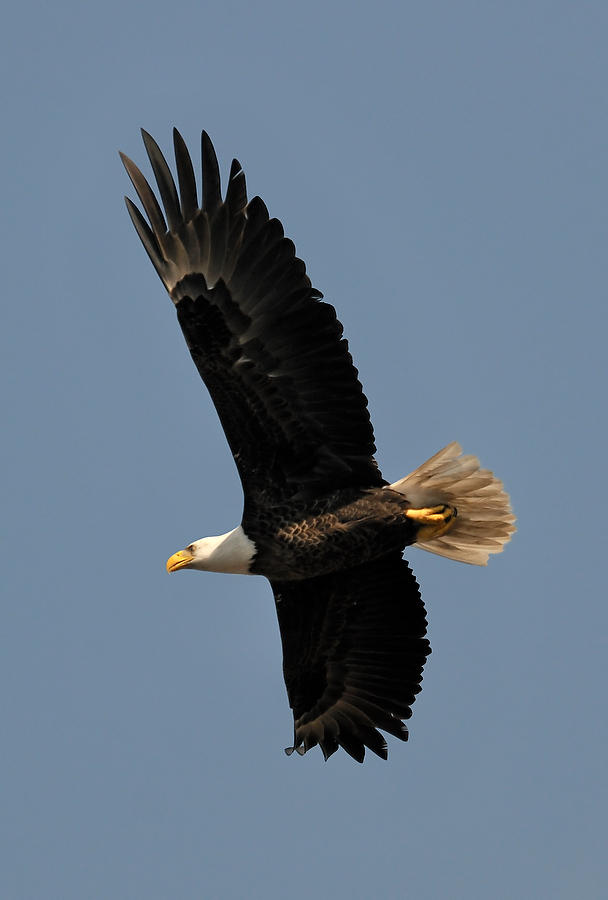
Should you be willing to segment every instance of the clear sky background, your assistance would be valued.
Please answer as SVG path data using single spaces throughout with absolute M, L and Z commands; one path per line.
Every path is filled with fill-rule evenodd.
M 1 355 L 4 407 L 2 531 L 0 895 L 8 900 L 308 899 L 597 898 L 606 897 L 606 532 L 607 10 L 605 2 L 319 2 L 108 2 L 59 3 L 22 3 L 4 15 L 1 41 L 3 318 Z M 228 530 L 240 521 L 241 489 L 214 410 L 185 349 L 172 307 L 128 220 L 122 197 L 131 190 L 116 150 L 144 163 L 140 124 L 168 151 L 173 124 L 195 149 L 202 126 L 212 135 L 225 174 L 233 154 L 245 165 L 250 193 L 260 193 L 295 242 L 315 284 L 339 310 L 370 404 L 384 474 L 397 479 L 454 438 L 500 474 L 512 495 L 520 529 L 505 553 L 480 570 L 413 551 L 409 557 L 422 586 L 433 647 L 406 746 L 391 738 L 388 764 L 370 756 L 362 767 L 341 752 L 325 764 L 319 751 L 287 759 L 292 724 L 281 673 L 280 644 L 270 588 L 264 579 L 164 571 L 166 557 L 195 538 Z

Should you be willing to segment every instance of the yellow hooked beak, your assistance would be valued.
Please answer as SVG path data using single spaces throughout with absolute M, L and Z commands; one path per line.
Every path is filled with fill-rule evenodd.
M 168 560 L 166 566 L 168 573 L 172 573 L 184 568 L 187 568 L 192 562 L 195 556 L 188 550 L 181 550 L 172 555 Z

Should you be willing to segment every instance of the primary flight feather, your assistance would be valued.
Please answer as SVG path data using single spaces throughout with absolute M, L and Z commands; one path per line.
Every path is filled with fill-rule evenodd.
M 172 299 L 192 358 L 212 397 L 239 473 L 245 498 L 241 524 L 227 534 L 197 540 L 168 559 L 167 570 L 191 569 L 267 576 L 273 589 L 283 647 L 283 670 L 294 723 L 293 749 L 302 754 L 318 743 L 326 759 L 340 747 L 360 762 L 367 748 L 386 759 L 388 747 L 379 729 L 406 741 L 408 733 L 403 720 L 409 718 L 430 647 L 426 636 L 426 617 L 417 582 L 401 552 L 409 544 L 465 562 L 485 565 L 490 553 L 500 552 L 515 528 L 509 501 L 500 481 L 453 442 L 405 478 L 388 485 L 374 459 L 375 445 L 367 404 L 334 308 L 313 288 L 295 248 L 258 196 L 248 202 L 243 168 L 233 159 L 224 198 L 215 150 L 206 132 L 202 133 L 202 197 L 199 203 L 194 167 L 182 136 L 174 129 L 177 186 L 157 143 L 146 132 L 142 134 L 163 207 L 135 163 L 120 154 L 148 220 L 127 197 L 128 211 L 146 251 Z

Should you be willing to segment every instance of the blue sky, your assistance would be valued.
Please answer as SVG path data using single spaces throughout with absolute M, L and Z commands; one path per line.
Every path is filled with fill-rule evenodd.
M 599 2 L 328 2 L 109 3 L 23 3 L 5 16 L 0 61 L 3 97 L 3 394 L 3 593 L 0 658 L 2 791 L 1 894 L 11 900 L 319 898 L 599 898 L 605 896 L 606 598 L 605 572 L 606 422 L 606 5 Z M 188 356 L 169 302 L 133 231 L 121 197 L 131 189 L 116 154 L 119 148 L 143 164 L 142 125 L 168 150 L 174 124 L 194 147 L 203 126 L 213 137 L 225 173 L 234 154 L 245 166 L 250 194 L 260 193 L 294 241 L 316 285 L 339 310 L 370 404 L 384 474 L 397 479 L 454 438 L 499 473 L 512 495 L 520 529 L 508 551 L 482 571 L 413 551 L 409 557 L 423 589 L 433 647 L 407 746 L 390 739 L 389 761 L 284 757 L 292 726 L 281 674 L 280 644 L 270 590 L 263 579 L 188 573 L 167 577 L 164 560 L 192 539 L 231 529 L 241 518 L 241 489 L 216 416 Z

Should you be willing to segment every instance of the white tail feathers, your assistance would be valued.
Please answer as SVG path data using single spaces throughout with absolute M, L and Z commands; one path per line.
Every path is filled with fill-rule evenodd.
M 462 456 L 462 447 L 456 442 L 452 442 L 407 476 L 388 487 L 405 495 L 413 508 L 423 508 L 445 503 L 455 507 L 458 514 L 450 530 L 438 537 L 413 544 L 435 554 L 475 565 L 487 565 L 489 554 L 501 552 L 515 530 L 515 517 L 512 512 L 508 494 L 504 491 L 502 482 L 489 470 L 480 468 L 479 459 L 470 455 Z

